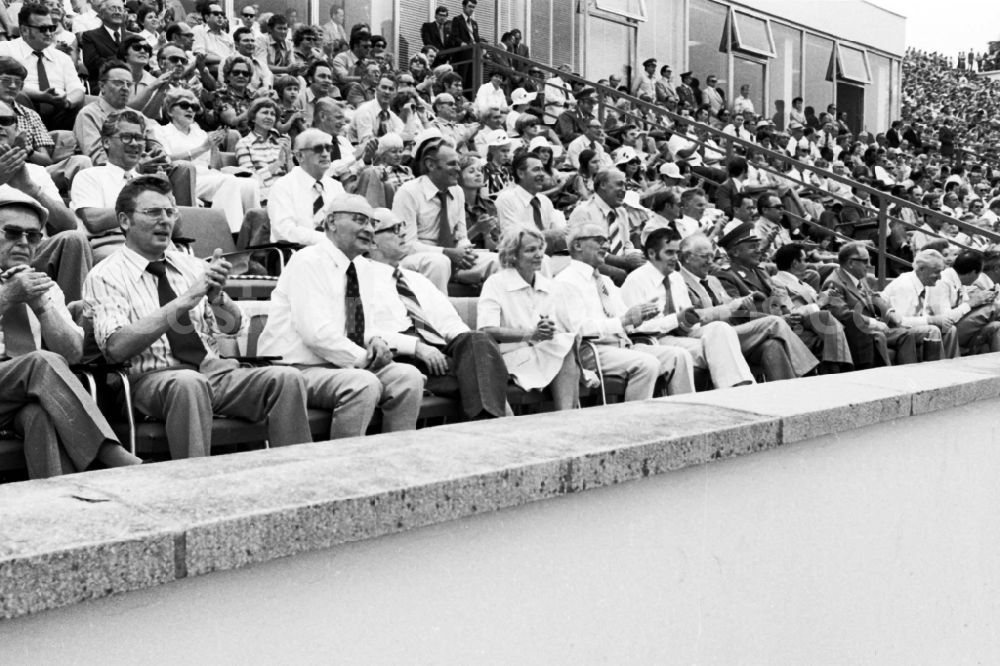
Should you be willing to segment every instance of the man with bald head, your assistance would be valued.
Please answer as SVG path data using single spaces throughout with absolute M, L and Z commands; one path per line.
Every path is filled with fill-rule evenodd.
M 276 180 L 271 187 L 267 208 L 271 229 L 271 240 L 310 245 L 322 242 L 327 238 L 321 228 L 324 217 L 322 212 L 330 201 L 344 193 L 343 185 L 326 174 L 331 165 L 334 138 L 329 134 L 314 128 L 308 128 L 296 137 L 293 149 L 298 165 L 287 174 Z

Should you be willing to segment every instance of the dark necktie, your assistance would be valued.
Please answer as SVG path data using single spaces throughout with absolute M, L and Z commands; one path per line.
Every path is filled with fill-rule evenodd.
M 115 30 L 113 34 L 113 40 L 116 47 L 120 46 L 121 39 L 120 38 L 120 34 L 118 30 Z
M 921 289 L 918 295 L 917 303 L 915 316 L 923 316 L 923 312 L 925 305 L 925 289 Z
M 37 60 L 37 68 L 38 90 L 43 92 L 48 90 L 50 86 L 44 61 L 44 55 L 42 51 L 32 51 Z
M 539 230 L 544 231 L 541 209 L 541 202 L 537 196 L 533 196 L 530 202 L 530 204 L 533 210 L 533 219 L 536 226 Z
M 665 300 L 662 314 L 667 315 L 675 313 L 675 308 L 671 291 L 671 285 L 669 276 L 663 277 L 663 283 L 665 290 Z
M 166 334 L 169 346 L 174 357 L 181 362 L 199 366 L 207 353 L 203 343 L 192 323 L 189 311 L 178 312 L 175 322 L 171 322 Z M 178 297 L 170 285 L 166 274 L 167 266 L 165 260 L 150 262 L 145 269 L 157 278 L 157 288 L 160 307 L 165 306 Z
M 430 323 L 415 294 L 406 281 L 400 269 L 396 268 L 393 273 L 395 279 L 397 292 L 406 309 L 415 330 L 421 339 L 429 345 L 442 349 L 447 346 L 447 341 Z
M 709 284 L 707 277 L 700 279 L 700 283 L 708 294 L 711 300 L 713 306 L 717 306 L 720 304 Z
M 378 128 L 376 133 L 376 137 L 381 137 L 389 132 L 389 123 L 390 117 L 388 111 L 383 109 L 378 113 Z
M 3 315 L 2 322 L 5 352 L 7 357 L 13 358 L 38 350 L 35 339 L 30 327 L 28 312 L 28 307 L 26 303 L 13 303 Z
M 451 194 L 446 190 L 442 190 L 437 193 L 440 203 L 441 209 L 438 218 L 438 242 L 440 247 L 445 248 L 454 248 L 455 244 L 448 213 L 448 202 Z
M 348 339 L 360 346 L 364 347 L 365 327 L 365 316 L 355 264 L 351 261 L 346 270 L 345 293 L 345 328 Z
M 331 145 L 331 162 L 335 161 L 340 160 L 342 156 L 341 149 L 339 143 L 339 136 L 334 136 Z

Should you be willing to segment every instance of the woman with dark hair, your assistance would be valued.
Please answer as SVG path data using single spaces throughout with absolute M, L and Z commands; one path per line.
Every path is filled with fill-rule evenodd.
M 558 171 L 554 167 L 556 146 L 542 136 L 536 136 L 528 145 L 529 151 L 541 160 L 545 176 L 545 181 L 542 192 L 552 200 L 556 208 L 563 210 L 576 204 L 579 198 L 576 194 L 566 191 L 573 181 L 566 173 Z M 561 143 L 557 150 L 562 151 Z
M 256 97 L 255 91 L 251 89 L 249 85 L 253 72 L 253 65 L 250 59 L 241 55 L 234 55 L 225 60 L 221 72 L 225 85 L 215 91 L 213 107 L 219 125 L 235 129 L 243 136 L 249 131 L 247 119 L 247 110 Z
M 143 37 L 136 35 L 130 35 L 123 40 L 118 52 L 119 58 L 128 66 L 133 78 L 130 97 L 127 106 L 151 117 L 159 117 L 159 109 L 147 108 L 156 91 L 168 83 L 171 77 L 170 73 L 155 78 L 148 70 L 152 54 L 152 49 Z
M 238 166 L 253 173 L 259 185 L 259 194 L 261 205 L 266 204 L 270 187 L 277 178 L 287 173 L 293 167 L 290 138 L 275 129 L 279 107 L 269 96 L 255 99 L 246 112 L 246 119 L 250 131 L 236 143 L 235 152 Z
M 594 186 L 593 177 L 600 168 L 600 157 L 595 150 L 585 149 L 580 153 L 579 158 L 578 170 L 576 176 L 574 177 L 572 189 L 580 201 L 584 201 L 590 198 L 594 193 Z

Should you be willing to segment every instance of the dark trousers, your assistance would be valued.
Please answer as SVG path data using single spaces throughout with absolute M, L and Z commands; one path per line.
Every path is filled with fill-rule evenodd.
M 419 361 L 413 363 L 429 376 L 425 388 L 435 395 L 452 396 L 457 394 L 467 418 L 475 418 L 485 413 L 499 418 L 506 414 L 506 395 L 509 373 L 497 346 L 490 336 L 480 331 L 469 331 L 454 338 L 443 351 L 450 361 L 448 374 L 431 376 Z

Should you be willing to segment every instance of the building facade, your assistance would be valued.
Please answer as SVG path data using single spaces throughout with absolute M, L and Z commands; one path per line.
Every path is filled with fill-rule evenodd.
M 747 83 L 757 112 L 786 119 L 791 100 L 800 96 L 819 113 L 832 103 L 847 114 L 853 130 L 883 131 L 899 113 L 905 18 L 862 0 L 648 0 L 479 0 L 475 13 L 482 38 L 496 45 L 502 33 L 519 27 L 533 57 L 549 65 L 571 64 L 576 72 L 594 81 L 617 73 L 627 81 L 642 61 L 651 57 L 672 67 L 676 84 L 679 73 L 690 70 L 702 82 L 712 73 L 731 101 Z M 420 24 L 431 20 L 438 4 L 448 7 L 452 16 L 460 11 L 460 0 L 257 0 L 258 12 L 294 12 L 299 21 L 325 24 L 339 7 L 343 9 L 345 26 L 366 22 L 374 34 L 383 34 L 401 64 L 420 49 Z M 236 1 L 227 0 L 227 11 L 231 17 Z

